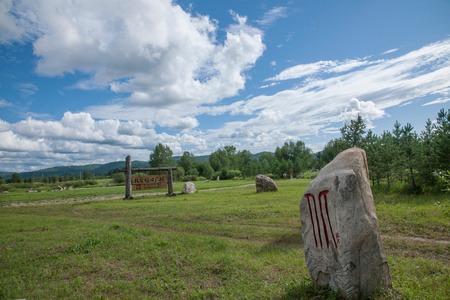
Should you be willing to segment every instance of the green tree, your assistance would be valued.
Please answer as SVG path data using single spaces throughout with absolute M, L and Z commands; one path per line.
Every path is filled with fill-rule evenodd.
M 437 169 L 436 156 L 434 153 L 434 132 L 433 125 L 430 119 L 428 119 L 425 128 L 421 133 L 419 137 L 419 146 L 420 158 L 418 161 L 418 167 L 419 177 L 422 182 L 426 185 L 431 186 L 436 184 L 437 178 L 432 173 Z
M 438 169 L 446 171 L 450 169 L 450 109 L 447 110 L 441 109 L 436 120 L 434 138 L 434 152 L 436 156 L 437 164 Z
M 246 150 L 243 150 L 238 153 L 240 167 L 239 168 L 241 171 L 244 178 L 248 176 L 255 175 L 257 174 L 252 174 L 252 171 L 253 157 L 250 151 Z
M 275 151 L 275 156 L 280 164 L 278 171 L 280 177 L 284 173 L 288 173 L 291 168 L 297 173 L 302 172 L 313 166 L 313 155 L 311 150 L 306 147 L 305 143 L 301 141 L 297 141 L 296 143 L 292 142 L 285 142 L 281 148 L 277 147 Z M 286 169 L 283 172 L 282 169 Z
M 210 161 L 207 161 L 203 163 L 203 171 L 202 175 L 207 179 L 211 179 L 214 173 L 214 171 L 209 162 Z
M 222 149 L 219 149 L 211 154 L 209 159 L 211 167 L 213 168 L 215 172 L 220 172 L 223 170 L 229 170 L 230 168 L 230 161 L 226 150 Z
M 276 172 L 277 169 L 279 164 L 277 159 L 273 153 L 267 152 L 263 152 L 259 157 L 259 166 L 257 166 L 258 170 L 257 174 L 258 173 L 265 174 L 272 173 Z
M 21 177 L 20 174 L 19 175 L 16 171 L 15 173 L 13 173 L 10 179 L 10 182 L 13 183 L 21 183 L 23 182 Z
M 394 163 L 394 155 L 391 154 L 396 152 L 396 146 L 393 135 L 388 131 L 384 131 L 381 137 L 380 142 L 380 146 L 378 149 L 379 165 L 380 172 L 384 173 L 387 181 L 388 188 L 390 188 L 391 183 L 392 179 L 392 166 Z
M 197 160 L 193 154 L 187 151 L 184 151 L 183 154 L 180 159 L 177 163 L 177 166 L 183 167 L 184 170 L 190 170 L 194 168 L 195 168 L 195 164 L 197 161 Z
M 394 159 L 392 164 L 393 174 L 396 178 L 394 179 L 402 181 L 404 176 L 404 170 L 405 168 L 404 163 L 405 159 L 401 150 L 401 146 L 402 130 L 401 124 L 397 120 L 394 125 L 394 128 L 392 132 L 392 136 L 394 144 L 391 154 L 392 155 Z
M 336 156 L 338 154 L 348 148 L 348 146 L 346 142 L 341 139 L 334 139 L 330 141 L 329 141 L 322 152 L 321 157 L 321 164 L 317 167 L 321 168 L 333 160 Z
M 93 178 L 93 174 L 90 172 L 86 170 L 85 172 L 84 170 L 83 176 L 83 180 L 92 180 Z
M 379 182 L 383 175 L 380 166 L 380 156 L 379 152 L 380 145 L 380 141 L 377 135 L 374 135 L 372 131 L 369 130 L 364 140 L 365 148 L 366 153 L 369 171 L 370 178 L 372 181 L 372 185 L 375 185 L 375 181 L 379 184 Z
M 363 148 L 363 144 L 365 131 L 366 126 L 364 122 L 362 117 L 358 114 L 358 116 L 356 120 L 352 120 L 350 121 L 350 125 L 346 125 L 339 130 L 341 130 L 342 138 L 348 145 L 348 147 L 358 147 Z
M 174 166 L 173 153 L 169 146 L 163 146 L 160 142 L 157 146 L 156 144 L 154 151 L 149 155 L 150 159 L 149 163 L 151 167 L 167 167 Z
M 416 161 L 419 148 L 418 147 L 418 137 L 416 133 L 412 131 L 413 129 L 412 125 L 408 122 L 407 125 L 402 127 L 401 132 L 401 149 L 404 159 L 404 165 L 409 171 L 410 180 L 412 185 L 412 188 L 414 192 L 417 190 L 414 173 L 414 169 L 416 168 Z

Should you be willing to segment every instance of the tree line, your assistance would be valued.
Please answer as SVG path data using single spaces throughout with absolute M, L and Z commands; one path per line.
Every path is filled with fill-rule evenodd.
M 247 150 L 239 151 L 232 145 L 221 148 L 211 153 L 208 161 L 199 162 L 191 152 L 185 151 L 178 162 L 173 161 L 173 151 L 166 145 L 158 144 L 151 153 L 149 162 L 151 167 L 178 166 L 175 175 L 178 180 L 196 180 L 199 176 L 209 179 L 214 179 L 218 176 L 222 179 L 228 179 L 236 177 L 247 177 L 264 174 L 277 178 L 281 178 L 292 170 L 295 175 L 300 175 L 311 169 L 320 169 L 332 160 L 339 153 L 351 147 L 359 147 L 366 151 L 372 185 L 376 186 L 385 185 L 389 188 L 395 183 L 399 182 L 406 183 L 412 192 L 421 192 L 424 188 L 437 186 L 439 179 L 438 174 L 450 170 L 450 110 L 441 109 L 438 113 L 435 121 L 428 120 L 425 125 L 425 129 L 418 134 L 410 123 L 403 125 L 396 121 L 391 131 L 385 131 L 379 135 L 375 134 L 370 130 L 366 130 L 366 124 L 360 115 L 354 120 L 340 128 L 341 137 L 329 141 L 322 151 L 315 154 L 307 147 L 303 141 L 291 142 L 285 142 L 283 146 L 276 148 L 274 152 L 263 152 L 257 159 Z

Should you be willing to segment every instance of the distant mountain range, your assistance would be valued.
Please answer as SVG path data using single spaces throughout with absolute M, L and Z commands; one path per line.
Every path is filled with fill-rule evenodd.
M 97 175 L 103 175 L 107 174 L 109 170 L 118 168 L 119 169 L 125 168 L 125 161 L 119 161 L 115 162 L 111 162 L 106 164 L 94 164 L 79 166 L 61 166 L 43 169 L 34 171 L 26 172 L 19 173 L 22 179 L 34 177 L 36 178 L 41 177 L 48 177 L 53 175 L 64 176 L 65 174 L 76 175 L 82 175 L 86 171 L 92 172 Z M 148 161 L 132 161 L 132 168 L 146 168 L 150 167 Z M 8 179 L 12 176 L 13 172 L 0 172 L 0 176 L 4 179 Z M 204 156 L 196 156 L 195 158 L 199 161 L 203 162 L 208 160 L 210 156 L 206 155 Z M 177 161 L 182 157 L 180 156 L 174 156 L 173 159 Z M 261 153 L 253 155 L 256 159 L 259 157 Z

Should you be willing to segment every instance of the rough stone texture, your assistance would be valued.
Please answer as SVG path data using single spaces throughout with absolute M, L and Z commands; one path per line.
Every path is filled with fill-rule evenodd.
M 194 183 L 190 182 L 186 182 L 183 187 L 182 190 L 182 194 L 196 193 L 194 192 L 196 192 L 196 188 Z
M 351 148 L 341 153 L 318 174 L 317 178 L 312 181 L 306 190 L 301 200 L 300 207 L 300 213 L 306 263 L 312 280 L 319 285 L 328 285 L 335 290 L 340 289 L 346 298 L 370 297 L 381 291 L 392 287 L 388 266 L 382 243 L 371 190 L 369 180 L 369 176 L 365 151 L 358 148 Z
M 271 178 L 264 175 L 258 175 L 255 177 L 256 185 L 256 189 L 259 194 L 259 192 L 270 191 L 276 191 L 278 190 L 276 185 L 274 181 Z

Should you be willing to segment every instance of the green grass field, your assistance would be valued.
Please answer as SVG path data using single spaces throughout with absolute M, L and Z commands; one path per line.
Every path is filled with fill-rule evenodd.
M 304 260 L 299 213 L 299 201 L 310 180 L 296 180 L 276 181 L 280 191 L 257 194 L 254 186 L 229 189 L 209 190 L 229 186 L 246 185 L 255 181 L 196 182 L 198 193 L 173 197 L 161 195 L 136 197 L 132 200 L 114 199 L 100 200 L 100 196 L 122 195 L 125 187 L 25 194 L 17 192 L 0 196 L 0 299 L 271 299 L 329 299 L 337 296 L 328 290 L 318 289 L 311 284 Z M 378 299 L 448 299 L 450 295 L 450 201 L 448 195 L 414 196 L 374 194 L 376 206 L 394 289 Z M 174 190 L 180 191 L 183 183 L 177 183 Z M 42 205 L 10 206 L 17 203 Z

